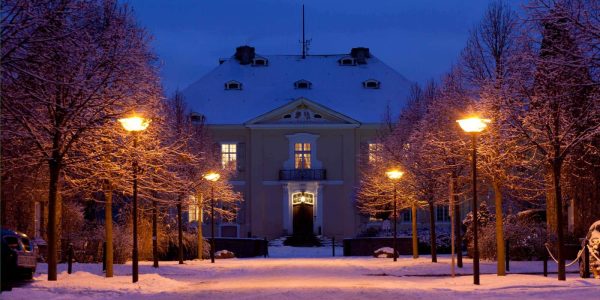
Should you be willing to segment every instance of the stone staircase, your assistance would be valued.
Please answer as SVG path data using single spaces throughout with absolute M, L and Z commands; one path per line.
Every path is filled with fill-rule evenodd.
M 312 238 L 312 236 L 308 242 L 304 246 L 302 242 L 296 246 L 316 247 L 331 247 L 333 242 L 332 238 L 323 235 L 319 235 Z M 277 247 L 286 246 L 286 239 L 293 239 L 295 236 L 283 236 L 269 241 L 269 247 Z M 340 247 L 343 245 L 342 240 L 335 240 L 335 246 Z

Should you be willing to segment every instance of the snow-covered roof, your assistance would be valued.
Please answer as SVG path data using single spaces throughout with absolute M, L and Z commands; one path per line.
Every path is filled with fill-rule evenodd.
M 349 55 L 308 55 L 304 59 L 299 55 L 259 55 L 269 61 L 267 66 L 242 65 L 234 57 L 222 60 L 222 63 L 203 77 L 185 89 L 183 93 L 193 112 L 205 115 L 208 124 L 242 124 L 257 117 L 300 98 L 304 98 L 327 107 L 362 123 L 379 123 L 383 120 L 388 104 L 392 112 L 397 113 L 403 106 L 411 84 L 407 79 L 372 55 L 367 59 L 367 63 L 348 66 L 339 65 L 338 60 Z M 365 88 L 362 84 L 367 80 L 376 80 L 380 82 L 379 89 Z M 241 90 L 225 89 L 225 82 L 236 81 L 242 84 Z M 303 80 L 311 83 L 309 88 L 297 88 L 293 83 Z

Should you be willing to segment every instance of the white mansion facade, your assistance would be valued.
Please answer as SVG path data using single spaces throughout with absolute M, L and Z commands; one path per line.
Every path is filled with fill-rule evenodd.
M 258 55 L 251 46 L 237 47 L 234 57 L 219 60 L 217 67 L 182 92 L 194 112 L 204 117 L 214 141 L 220 144 L 223 167 L 235 165 L 237 172 L 231 183 L 243 196 L 244 200 L 235 223 L 219 224 L 219 236 L 245 237 L 250 236 L 276 238 L 284 235 L 314 233 L 340 238 L 356 236 L 364 222 L 355 207 L 355 190 L 359 179 L 358 162 L 363 146 L 373 141 L 387 111 L 398 112 L 403 107 L 411 82 L 371 54 L 368 48 L 353 48 L 349 54 L 323 55 Z

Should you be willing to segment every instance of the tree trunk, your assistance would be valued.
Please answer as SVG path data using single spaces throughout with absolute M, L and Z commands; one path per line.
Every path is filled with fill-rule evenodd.
M 55 153 L 53 159 L 49 160 L 49 184 L 48 207 L 48 221 L 47 225 L 48 245 L 47 261 L 48 265 L 48 281 L 57 281 L 57 223 L 58 201 L 57 197 L 59 188 L 58 186 L 59 176 L 61 169 L 61 164 L 59 160 L 58 154 Z
M 429 203 L 430 227 L 430 238 L 431 258 L 433 263 L 437 262 L 437 251 L 436 238 L 435 217 L 435 210 L 434 206 L 433 201 L 434 200 L 430 199 Z
M 416 202 L 415 204 L 413 201 L 411 215 L 412 213 L 412 250 L 413 258 L 415 259 L 419 257 L 418 248 L 418 243 L 417 222 L 417 211 Z
M 463 268 L 462 253 L 462 224 L 460 210 L 460 206 L 458 202 L 457 189 L 457 176 L 454 171 L 452 174 L 452 196 L 454 200 L 454 205 L 453 210 L 455 226 L 455 247 L 457 255 L 457 268 Z
M 112 186 L 110 182 L 107 182 L 105 190 L 105 225 L 106 255 L 106 270 L 105 277 L 113 277 L 113 241 L 112 206 Z
M 497 259 L 497 276 L 506 276 L 505 266 L 505 262 L 506 254 L 504 237 L 503 230 L 503 221 L 502 198 L 502 193 L 499 184 L 495 179 L 492 183 L 494 194 L 495 204 L 496 224 L 495 229 L 496 233 Z
M 557 224 L 556 233 L 557 233 L 558 253 L 558 280 L 566 280 L 565 271 L 564 245 L 563 230 L 563 218 L 562 199 L 560 182 L 561 170 L 562 161 L 558 158 L 555 158 L 552 163 L 553 175 L 553 181 L 554 187 L 556 220 Z
M 183 239 L 182 235 L 183 235 L 182 214 L 182 206 L 181 201 L 181 197 L 180 200 L 177 205 L 177 210 L 178 230 L 178 256 L 179 264 L 183 264 Z
M 203 238 L 202 225 L 203 221 L 202 219 L 203 215 L 202 214 L 203 196 L 201 193 L 198 198 L 198 210 L 200 211 L 198 215 L 197 225 L 197 229 L 198 257 L 199 260 L 203 260 Z
M 158 269 L 159 265 L 158 259 L 157 228 L 157 201 L 153 200 L 152 203 L 153 208 L 152 213 L 152 243 L 153 263 L 153 267 Z

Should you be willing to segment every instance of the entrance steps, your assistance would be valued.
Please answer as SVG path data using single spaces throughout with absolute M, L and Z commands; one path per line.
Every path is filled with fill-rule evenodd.
M 333 242 L 332 238 L 322 235 L 307 237 L 283 236 L 269 241 L 269 247 L 278 247 L 285 246 L 291 242 L 293 244 L 289 246 L 295 246 L 296 243 L 300 243 L 297 246 L 319 247 L 331 247 Z M 342 240 L 335 240 L 335 247 L 342 247 Z M 285 242 L 289 239 L 294 239 L 288 241 L 288 243 Z

